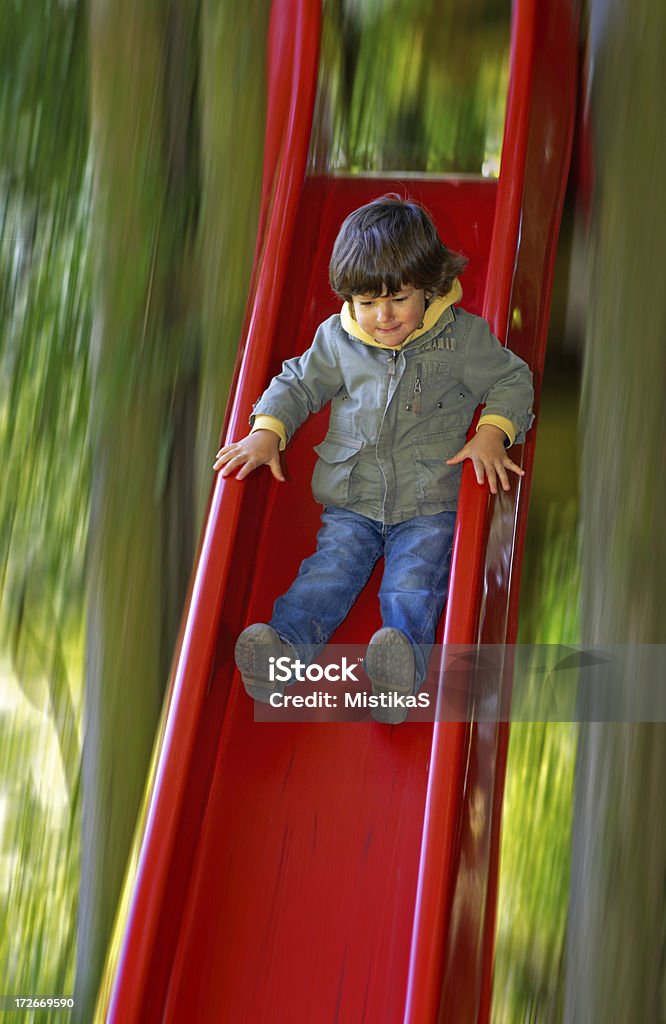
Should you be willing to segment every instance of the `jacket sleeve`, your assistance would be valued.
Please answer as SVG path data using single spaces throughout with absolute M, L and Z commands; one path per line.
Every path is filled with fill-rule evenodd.
M 526 433 L 534 419 L 532 408 L 534 395 L 531 372 L 526 362 L 504 347 L 492 333 L 484 320 L 476 317 L 471 328 L 465 355 L 463 382 L 485 407 L 483 415 L 504 417 L 512 422 L 516 429 L 515 443 L 524 443 Z
M 273 378 L 266 390 L 254 405 L 250 421 L 252 427 L 256 416 L 265 415 L 277 418 L 285 425 L 287 442 L 309 415 L 320 410 L 340 389 L 343 383 L 338 358 L 337 346 L 327 322 L 319 327 L 312 344 L 303 354 L 285 361 L 280 374 Z

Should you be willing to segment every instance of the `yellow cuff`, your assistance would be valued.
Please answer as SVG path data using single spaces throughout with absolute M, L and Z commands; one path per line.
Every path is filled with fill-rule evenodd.
M 282 451 L 286 448 L 286 429 L 282 421 L 274 417 L 267 415 L 258 414 L 255 418 L 252 426 L 251 433 L 261 429 L 271 430 L 278 435 L 280 439 L 279 450 Z
M 491 414 L 480 416 L 477 427 L 477 431 L 481 425 L 488 424 L 496 426 L 505 432 L 509 440 L 509 444 L 513 445 L 516 435 L 516 429 L 512 421 L 502 416 Z

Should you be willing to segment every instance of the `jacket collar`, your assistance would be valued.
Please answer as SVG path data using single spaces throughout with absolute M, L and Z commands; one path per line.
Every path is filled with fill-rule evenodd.
M 356 320 L 352 317 L 348 302 L 344 303 L 340 314 L 342 327 L 353 337 L 370 346 L 392 351 L 399 351 L 403 349 L 413 341 L 429 333 L 436 327 L 440 328 L 453 320 L 454 316 L 452 306 L 462 298 L 462 288 L 458 278 L 455 278 L 449 291 L 445 296 L 433 298 L 426 309 L 422 325 L 410 334 L 400 346 L 388 346 L 378 342 L 360 328 Z

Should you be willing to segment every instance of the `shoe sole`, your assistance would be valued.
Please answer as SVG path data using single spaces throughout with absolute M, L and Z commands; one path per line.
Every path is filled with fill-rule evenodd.
M 258 633 L 247 635 L 243 631 L 235 644 L 234 658 L 248 696 L 262 703 L 269 703 L 273 693 L 284 693 L 284 684 L 270 680 L 268 673 L 268 659 L 272 656 L 278 659 L 282 652 L 282 642 L 277 632 L 266 625 L 265 630 L 266 640 L 258 639 Z M 260 654 L 260 665 L 256 664 Z
M 372 683 L 373 695 L 378 696 L 382 694 L 408 696 L 413 694 L 415 668 L 413 651 L 408 640 L 401 635 L 387 629 L 386 633 L 373 643 L 378 634 L 373 637 L 368 647 L 365 660 L 365 670 Z M 380 707 L 371 709 L 371 717 L 382 724 L 401 724 L 407 719 L 409 709 L 398 707 Z

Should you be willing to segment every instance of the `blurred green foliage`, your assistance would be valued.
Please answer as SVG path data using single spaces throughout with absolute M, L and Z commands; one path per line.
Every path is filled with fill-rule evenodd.
M 74 982 L 74 957 L 76 941 L 76 895 L 79 873 L 78 782 L 64 805 L 53 791 L 48 792 L 44 781 L 58 760 L 54 750 L 50 759 L 43 758 L 42 744 L 48 746 L 50 725 L 15 711 L 0 714 L 0 771 L 2 779 L 2 823 L 0 835 L 0 918 L 0 990 L 8 995 L 46 993 L 57 995 L 72 994 Z M 26 1021 L 66 1020 L 69 1014 L 42 1011 L 22 1016 Z
M 512 723 L 503 812 L 500 879 L 492 1017 L 494 1024 L 515 1024 L 526 1021 L 550 1024 L 561 1020 L 563 992 L 564 943 L 566 928 L 572 816 L 572 796 L 577 736 L 577 723 L 536 721 Z M 552 504 L 544 533 L 538 526 L 523 567 L 524 588 L 521 600 L 520 644 L 579 644 L 580 560 L 576 502 Z M 548 452 L 540 449 L 540 458 L 547 459 Z
M 505 113 L 509 56 L 510 0 L 449 0 L 443 3 L 420 0 L 327 0 L 324 7 L 319 89 L 310 158 L 311 168 L 317 171 L 381 172 L 385 171 L 446 172 L 497 175 Z
M 91 316 L 89 257 L 89 191 L 86 170 L 87 137 L 84 16 L 83 4 L 57 4 L 46 1 L 5 4 L 0 21 L 0 58 L 3 70 L 0 88 L 0 214 L 0 457 L 4 474 L 0 518 L 0 591 L 11 614 L 12 650 L 25 666 L 27 651 L 48 651 L 66 621 L 80 620 L 89 477 L 86 447 L 89 408 L 88 363 Z M 30 638 L 24 642 L 22 631 L 29 625 Z M 21 670 L 19 677 L 24 680 L 32 673 Z
M 576 722 L 516 721 L 511 726 L 503 812 L 492 1019 L 493 1024 L 553 1024 L 562 1020 L 565 952 L 573 809 L 572 800 L 578 731 Z M 572 254 L 573 210 L 567 208 L 561 230 L 553 286 L 553 299 L 539 413 L 538 440 L 532 474 L 529 518 L 522 571 L 518 643 L 534 645 L 580 645 L 581 562 L 578 488 L 578 415 L 580 391 L 580 364 L 570 347 L 566 309 Z M 534 673 L 541 686 L 545 676 Z M 535 654 L 542 661 L 542 649 Z
M 3 475 L 0 506 L 0 991 L 6 994 L 44 992 L 67 994 L 73 992 L 79 852 L 79 791 L 81 744 L 81 648 L 89 475 L 86 447 L 89 412 L 88 362 L 91 320 L 85 4 L 14 0 L 3 5 L 0 21 L 0 453 Z M 56 1018 L 56 1014 L 44 1010 L 22 1017 L 37 1022 Z
M 0 65 L 2 72 L 0 83 L 0 167 L 3 189 L 14 187 L 36 206 L 56 199 L 59 206 L 70 203 L 76 207 L 85 170 L 88 141 L 87 122 L 86 39 L 86 4 L 77 0 L 7 0 L 2 6 L 0 18 Z

